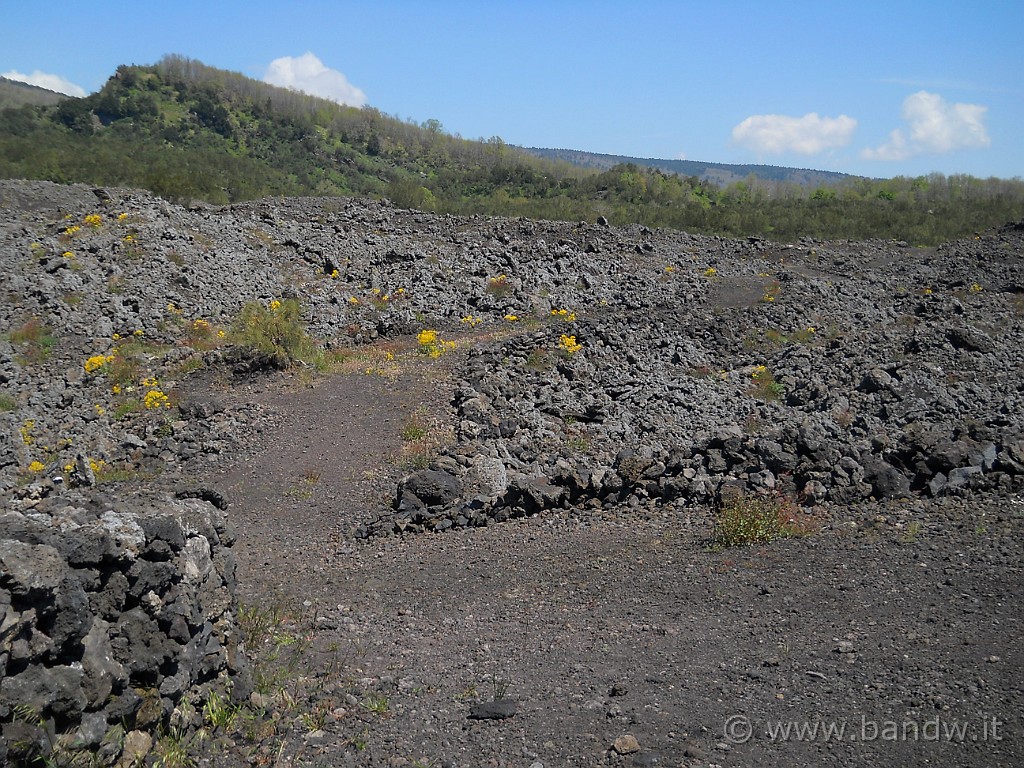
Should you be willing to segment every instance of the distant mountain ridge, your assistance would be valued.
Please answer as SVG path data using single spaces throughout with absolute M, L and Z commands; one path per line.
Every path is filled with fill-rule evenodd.
M 526 152 L 542 158 L 566 162 L 579 167 L 601 170 L 608 170 L 620 164 L 632 164 L 686 177 L 694 177 L 722 186 L 741 181 L 751 175 L 768 181 L 797 184 L 803 187 L 815 188 L 825 186 L 834 186 L 857 177 L 837 172 L 766 165 L 748 164 L 739 165 L 686 160 L 645 158 L 611 155 L 569 149 L 523 148 Z
M 19 81 L 13 80 L 0 76 L 0 108 L 17 107 L 26 104 L 37 106 L 49 106 L 57 104 L 70 97 L 44 88 Z

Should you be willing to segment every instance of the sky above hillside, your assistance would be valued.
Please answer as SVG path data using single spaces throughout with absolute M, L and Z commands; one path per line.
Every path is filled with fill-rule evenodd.
M 5 2 L 0 27 L 0 75 L 79 96 L 99 89 L 119 64 L 150 64 L 172 52 L 218 67 L 420 123 L 432 118 L 463 138 L 502 137 L 507 143 L 640 157 L 797 166 L 879 177 L 961 172 L 977 176 L 1024 177 L 1024 58 L 1020 38 L 1024 23 L 1024 4 L 1016 0 L 860 0 L 854 3 L 822 1 L 621 2 L 553 0 L 474 2 L 462 0 L 275 2 L 265 0 L 152 3 L 51 1 L 46 3 Z

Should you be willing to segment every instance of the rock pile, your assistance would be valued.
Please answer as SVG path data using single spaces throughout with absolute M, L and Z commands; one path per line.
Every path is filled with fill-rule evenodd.
M 309 331 L 330 349 L 362 349 L 430 329 L 457 343 L 460 381 L 452 407 L 455 440 L 437 458 L 400 481 L 391 510 L 373 510 L 355 533 L 361 536 L 479 526 L 561 507 L 580 515 L 625 503 L 636 510 L 713 502 L 725 491 L 786 494 L 807 504 L 848 504 L 872 498 L 1021 494 L 1024 489 L 1024 232 L 1018 225 L 927 251 L 902 243 L 735 240 L 635 227 L 442 216 L 399 210 L 383 202 L 332 199 L 268 200 L 222 208 L 181 208 L 140 192 L 2 181 L 0 234 L 0 489 L 8 499 L 0 523 L 0 611 L 0 722 L 8 742 L 36 743 L 49 725 L 110 756 L 109 733 L 122 722 L 141 731 L 172 716 L 188 722 L 183 702 L 230 678 L 245 691 L 234 620 L 230 532 L 207 498 L 136 504 L 138 486 L 182 490 L 188 472 L 242 446 L 266 416 L 255 406 L 189 398 L 182 383 L 196 370 L 211 371 L 225 388 L 259 367 L 226 343 L 244 305 L 298 299 Z
M 95 754 L 102 764 L 112 764 L 120 757 L 127 735 L 133 731 L 150 734 L 173 723 L 184 736 L 201 724 L 200 712 L 206 695 L 246 697 L 251 689 L 235 613 L 235 564 L 230 548 L 234 538 L 223 512 L 202 499 L 137 498 L 132 501 L 47 493 L 53 489 L 41 484 L 25 490 L 15 507 L 0 515 L 0 655 L 0 761 L 70 758 L 73 753 Z

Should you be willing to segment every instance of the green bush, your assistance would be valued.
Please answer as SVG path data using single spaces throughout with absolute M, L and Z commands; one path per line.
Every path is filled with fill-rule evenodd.
M 295 298 L 282 301 L 272 301 L 269 306 L 254 302 L 246 303 L 232 327 L 231 341 L 239 346 L 246 347 L 256 354 L 264 358 L 271 367 L 283 370 L 298 361 L 315 362 L 321 353 L 315 340 L 308 336 L 301 318 L 301 306 Z
M 748 494 L 737 491 L 724 497 L 715 520 L 715 544 L 726 547 L 769 543 L 775 539 L 811 533 L 815 527 L 814 518 L 802 511 L 796 502 L 779 493 Z

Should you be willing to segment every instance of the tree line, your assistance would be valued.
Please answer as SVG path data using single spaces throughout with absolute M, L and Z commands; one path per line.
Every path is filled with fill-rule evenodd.
M 122 66 L 100 91 L 82 99 L 68 98 L 55 105 L 25 105 L 0 109 L 0 177 L 140 187 L 172 200 L 200 199 L 219 204 L 274 195 L 354 195 L 390 198 L 398 206 L 438 212 L 574 220 L 604 216 L 616 225 L 639 224 L 734 236 L 763 236 L 780 240 L 814 238 L 894 238 L 926 246 L 1024 218 L 1024 183 L 1019 179 L 980 179 L 963 175 L 886 179 L 844 178 L 833 184 L 814 187 L 753 176 L 725 185 L 628 162 L 601 171 L 532 155 L 497 138 L 470 140 L 448 133 L 438 121 L 403 120 L 370 107 L 354 108 L 264 83 L 178 56 L 169 56 L 152 66 Z

